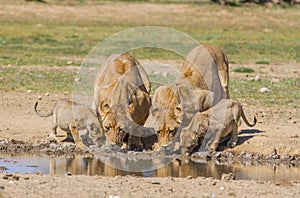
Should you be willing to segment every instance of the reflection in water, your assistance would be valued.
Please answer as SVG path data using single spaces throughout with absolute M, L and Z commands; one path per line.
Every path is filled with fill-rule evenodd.
M 275 166 L 259 165 L 250 165 L 244 166 L 239 163 L 235 163 L 231 165 L 218 165 L 212 162 L 202 163 L 194 163 L 189 161 L 179 160 L 175 160 L 171 163 L 155 170 L 142 172 L 128 172 L 123 170 L 119 170 L 112 167 L 95 158 L 78 156 L 73 157 L 57 156 L 33 155 L 2 155 L 0 157 L 0 172 L 20 172 L 18 173 L 34 172 L 38 171 L 44 174 L 56 174 L 65 175 L 66 173 L 70 173 L 74 175 L 101 175 L 105 176 L 128 175 L 134 175 L 148 177 L 166 177 L 170 176 L 175 177 L 184 177 L 191 176 L 196 177 L 200 176 L 205 177 L 212 177 L 220 179 L 223 173 L 233 173 L 237 179 L 249 179 L 275 181 L 280 179 L 293 180 L 300 180 L 300 167 L 289 167 L 281 165 L 274 167 Z

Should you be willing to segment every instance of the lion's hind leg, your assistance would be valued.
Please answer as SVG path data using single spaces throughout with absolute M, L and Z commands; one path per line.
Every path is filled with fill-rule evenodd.
M 232 148 L 236 146 L 238 139 L 238 133 L 239 135 L 238 126 L 238 121 L 236 121 L 232 124 L 231 137 L 227 144 L 227 148 Z
M 50 134 L 47 139 L 57 141 L 57 131 L 58 125 L 56 122 L 51 128 Z

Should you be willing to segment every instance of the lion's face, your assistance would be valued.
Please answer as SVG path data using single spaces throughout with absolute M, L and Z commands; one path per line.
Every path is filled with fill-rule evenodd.
M 208 123 L 205 117 L 200 114 L 195 114 L 190 124 L 186 127 L 181 130 L 180 137 L 180 142 L 181 150 L 182 154 L 189 155 L 191 154 L 198 149 L 199 149 L 203 141 L 204 137 L 207 132 L 208 127 Z
M 150 114 L 145 124 L 146 127 L 151 127 L 155 129 L 158 138 L 158 142 L 155 147 L 159 147 L 166 146 L 172 142 L 174 137 L 180 126 L 182 120 L 183 110 L 181 105 L 180 105 L 177 97 L 172 90 L 168 87 L 164 87 L 159 89 L 155 92 L 153 104 L 150 110 Z
M 121 128 L 116 121 L 116 120 L 108 101 L 104 101 L 100 104 L 99 108 L 99 112 L 101 116 L 102 120 L 102 124 L 105 132 L 106 138 L 106 145 L 115 145 L 122 146 L 124 133 Z

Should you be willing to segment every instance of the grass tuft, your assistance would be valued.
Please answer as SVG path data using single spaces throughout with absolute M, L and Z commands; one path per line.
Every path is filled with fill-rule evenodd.
M 255 71 L 253 69 L 244 67 L 238 67 L 236 68 L 232 71 L 239 73 L 252 73 Z

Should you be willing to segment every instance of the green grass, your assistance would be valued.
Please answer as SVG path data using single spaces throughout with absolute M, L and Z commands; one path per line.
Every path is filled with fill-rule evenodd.
M 269 64 L 269 61 L 256 61 L 255 64 Z
M 259 81 L 255 81 L 231 79 L 229 87 L 230 89 L 230 94 L 232 98 L 244 98 L 249 104 L 258 105 L 290 105 L 294 107 L 300 108 L 300 79 L 283 79 L 276 83 L 271 83 L 265 80 Z M 13 68 L 0 68 L 0 90 L 15 90 L 24 91 L 28 90 L 43 91 L 66 91 L 73 92 L 74 78 L 76 77 L 76 73 L 71 71 L 63 71 L 51 70 L 47 71 L 31 70 L 21 70 Z M 175 76 L 169 76 L 167 77 L 159 75 L 150 75 L 149 77 L 152 84 L 152 89 L 151 94 L 153 95 L 155 90 L 160 86 L 169 84 L 175 81 Z M 259 89 L 266 86 L 270 91 L 269 93 L 259 93 Z M 86 87 L 93 92 L 92 87 Z
M 232 98 L 242 98 L 251 104 L 255 105 L 259 104 L 272 105 L 291 105 L 294 107 L 300 107 L 300 78 L 296 79 L 284 79 L 277 83 L 270 83 L 270 81 L 264 81 L 266 80 L 259 81 L 255 81 L 239 80 L 231 79 L 229 89 L 230 87 L 230 94 Z M 269 88 L 270 92 L 266 93 L 259 93 L 259 89 L 263 87 Z
M 209 43 L 219 46 L 228 56 L 230 62 L 239 64 L 248 63 L 256 63 L 261 61 L 271 63 L 282 63 L 300 60 L 300 50 L 299 46 L 300 28 L 296 22 L 299 17 L 299 8 L 282 9 L 278 8 L 267 9 L 263 7 L 225 7 L 209 4 L 186 4 L 187 8 L 182 12 L 175 13 L 168 9 L 150 10 L 146 12 L 130 7 L 138 5 L 143 6 L 143 3 L 115 2 L 115 7 L 122 6 L 132 10 L 125 18 L 100 7 L 108 3 L 99 2 L 94 4 L 60 5 L 55 14 L 46 11 L 43 15 L 35 16 L 36 10 L 21 13 L 17 15 L 5 15 L 9 12 L 3 7 L 4 16 L 0 18 L 0 65 L 21 65 L 66 66 L 68 61 L 72 61 L 74 65 L 79 65 L 89 52 L 100 42 L 116 33 L 129 28 L 151 25 L 158 26 L 171 27 L 188 34 L 201 43 Z M 168 59 L 173 58 L 168 51 L 154 50 L 145 49 L 133 53 L 139 58 Z M 55 9 L 43 4 L 25 4 L 25 6 L 35 5 L 43 8 Z M 183 9 L 181 4 L 173 4 L 177 10 Z M 219 16 L 209 17 L 211 13 L 224 13 Z M 83 11 L 87 13 L 82 15 L 77 14 Z M 170 5 L 160 4 L 159 7 Z
M 252 73 L 255 71 L 253 69 L 244 67 L 238 67 L 236 68 L 232 71 L 239 73 Z
M 8 91 L 11 90 L 15 90 L 24 91 L 28 90 L 45 91 L 49 91 L 53 90 L 60 91 L 72 91 L 73 87 L 74 79 L 77 73 L 68 71 L 56 71 L 52 70 L 48 71 L 30 70 L 21 70 L 13 68 L 0 68 L 0 89 Z
M 201 43 L 209 43 L 220 47 L 227 55 L 230 63 L 243 64 L 272 64 L 294 62 L 300 62 L 300 28 L 298 20 L 300 16 L 299 7 L 283 9 L 279 7 L 267 8 L 258 6 L 244 7 L 224 7 L 212 4 L 166 2 L 158 5 L 153 1 L 150 6 L 140 2 L 117 2 L 99 1 L 95 2 L 75 1 L 48 5 L 35 3 L 27 3 L 23 1 L 0 1 L 0 8 L 0 59 L 0 90 L 42 90 L 72 91 L 76 73 L 64 70 L 32 70 L 16 69 L 20 66 L 59 66 L 63 67 L 70 64 L 79 66 L 82 61 L 95 46 L 102 41 L 119 32 L 131 28 L 143 26 L 160 26 L 173 28 L 188 34 Z M 284 105 L 291 104 L 299 108 L 300 79 L 287 79 L 272 84 L 268 81 L 242 81 L 230 79 L 230 95 L 235 98 L 244 98 L 252 104 L 269 104 Z M 138 59 L 175 60 L 183 59 L 178 55 L 163 49 L 143 48 L 128 52 Z M 158 86 L 174 82 L 174 77 L 150 76 L 152 84 L 152 94 Z M 257 93 L 262 86 L 270 89 L 270 93 Z M 186 45 L 173 37 L 174 45 Z M 252 72 L 249 70 L 240 68 L 238 72 Z M 18 66 L 5 68 L 6 65 Z M 124 7 L 128 12 L 124 13 Z M 157 42 L 166 42 L 164 41 L 152 41 Z M 166 35 L 167 39 L 171 35 Z M 106 50 L 111 50 L 114 46 Z
M 176 78 L 175 76 L 163 77 L 165 76 L 157 75 L 150 75 L 149 77 L 151 84 L 151 93 L 149 94 L 153 95 L 155 91 L 159 86 L 168 85 L 174 82 Z

